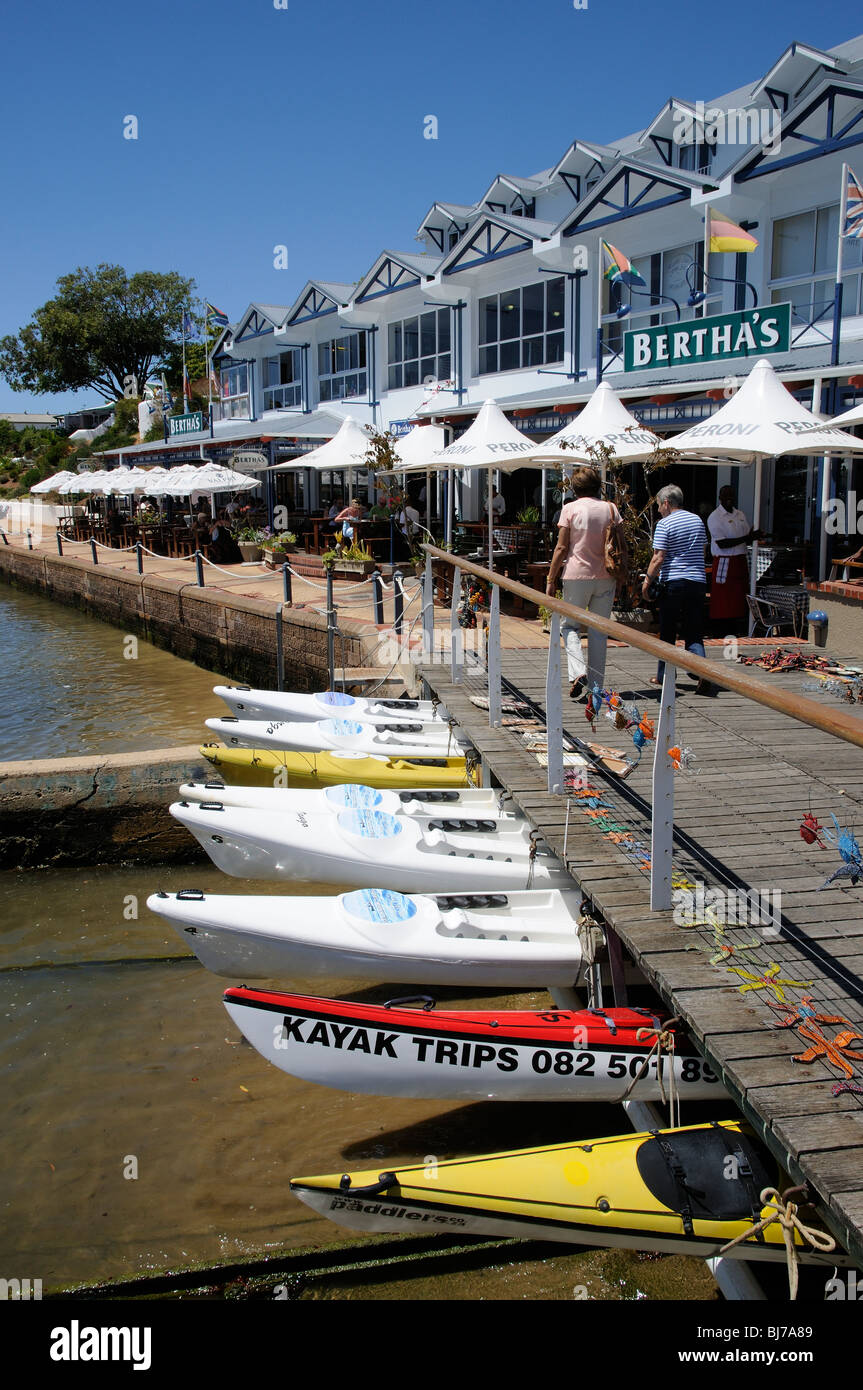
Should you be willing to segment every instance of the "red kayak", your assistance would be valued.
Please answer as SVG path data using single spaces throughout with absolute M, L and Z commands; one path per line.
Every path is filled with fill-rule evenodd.
M 662 1098 L 656 1068 L 661 1064 L 663 1084 L 668 1087 L 672 1057 L 664 1050 L 658 1065 L 655 1045 L 661 1017 L 642 1009 L 510 1011 L 432 1011 L 435 1002 L 426 996 L 394 1000 L 382 1006 L 244 988 L 226 990 L 224 1005 L 245 1036 L 265 1058 L 293 1076 L 346 1091 L 416 1098 L 542 1100 L 618 1101 L 647 1062 L 646 1073 L 629 1094 L 644 1101 Z M 673 1061 L 675 1079 L 683 1096 L 696 1099 L 716 1097 L 718 1079 L 686 1038 L 677 1034 Z

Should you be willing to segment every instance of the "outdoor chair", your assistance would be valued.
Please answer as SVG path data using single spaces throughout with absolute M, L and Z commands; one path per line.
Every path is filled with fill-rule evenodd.
M 799 636 L 798 627 L 798 614 L 794 605 L 787 605 L 760 597 L 747 595 L 747 603 L 754 622 L 753 635 L 755 635 L 759 626 L 763 627 L 765 636 L 779 636 L 782 628 L 790 629 L 794 636 Z

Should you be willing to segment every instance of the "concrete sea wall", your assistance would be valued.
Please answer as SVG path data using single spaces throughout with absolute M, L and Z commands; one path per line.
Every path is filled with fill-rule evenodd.
M 88 757 L 0 763 L 0 870 L 84 864 L 152 863 L 187 862 L 206 858 L 192 837 L 166 811 L 171 802 L 177 800 L 180 783 L 212 777 L 212 769 L 199 753 L 197 744 L 186 747 Z
M 46 595 L 138 635 L 179 656 L 244 683 L 271 688 L 277 685 L 276 609 L 272 601 L 258 600 L 157 576 L 112 571 L 72 557 L 62 557 L 0 544 L 0 578 L 20 587 Z M 303 691 L 325 688 L 327 681 L 327 638 L 325 617 L 317 613 L 284 608 L 282 622 L 286 688 Z M 335 658 L 339 666 L 354 667 L 367 666 L 378 636 L 376 628 L 340 616 Z

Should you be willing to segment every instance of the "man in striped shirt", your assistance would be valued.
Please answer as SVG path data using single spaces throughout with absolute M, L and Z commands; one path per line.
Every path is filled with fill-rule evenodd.
M 653 541 L 654 553 L 649 564 L 643 587 L 643 594 L 647 599 L 653 581 L 658 578 L 661 586 L 659 604 L 661 640 L 674 645 L 680 635 L 686 648 L 698 656 L 706 657 L 703 642 L 706 587 L 705 552 L 708 538 L 701 517 L 683 509 L 683 493 L 679 487 L 669 484 L 657 493 L 657 503 L 661 518 L 655 529 Z M 716 695 L 716 687 L 703 679 L 696 685 L 696 694 Z M 656 676 L 650 683 L 662 685 L 665 663 L 660 661 Z

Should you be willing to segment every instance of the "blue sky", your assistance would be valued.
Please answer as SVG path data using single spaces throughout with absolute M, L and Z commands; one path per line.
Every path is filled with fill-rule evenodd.
M 590 0 L 578 11 L 570 0 L 441 0 L 423 7 L 380 0 L 287 0 L 283 10 L 271 0 L 157 0 L 144 7 L 44 0 L 38 5 L 16 4 L 5 11 L 0 181 L 0 336 L 16 332 L 53 293 L 57 277 L 81 265 L 116 262 L 130 270 L 176 270 L 196 280 L 199 292 L 235 318 L 251 299 L 289 305 L 309 276 L 355 282 L 384 248 L 419 249 L 414 233 L 433 200 L 473 203 L 498 171 L 527 175 L 553 164 L 576 135 L 602 143 L 644 126 L 670 94 L 707 101 L 761 75 L 792 39 L 829 49 L 861 30 L 846 0 L 787 1 L 781 8 L 730 0 L 708 12 L 681 0 L 646 6 L 631 0 Z M 95 396 L 33 397 L 0 383 L 0 411 L 66 408 Z M 438 117 L 438 140 L 422 138 L 426 115 Z M 124 117 L 138 117 L 138 139 L 123 139 Z M 288 247 L 288 269 L 274 269 L 274 246 Z

